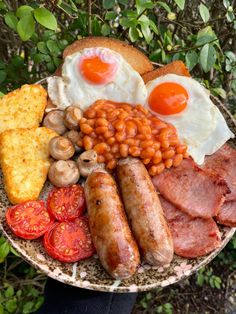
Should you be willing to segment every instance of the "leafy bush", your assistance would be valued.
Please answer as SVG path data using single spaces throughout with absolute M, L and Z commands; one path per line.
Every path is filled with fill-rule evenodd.
M 155 64 L 165 64 L 177 59 L 183 60 L 187 65 L 193 76 L 202 82 L 216 95 L 226 100 L 234 114 L 236 111 L 235 101 L 236 85 L 236 34 L 235 1 L 229 0 L 202 1 L 198 0 L 188 1 L 183 0 L 165 1 L 143 0 L 130 1 L 126 0 L 110 0 L 96 1 L 72 0 L 44 1 L 22 0 L 14 1 L 0 0 L 0 92 L 5 93 L 25 83 L 32 83 L 54 72 L 62 60 L 62 52 L 66 46 L 75 40 L 88 35 L 112 37 L 128 41 L 146 53 Z M 45 277 L 21 260 L 16 253 L 4 239 L 0 237 L 0 270 L 1 274 L 0 313 L 30 313 L 36 310 L 43 301 L 42 293 Z M 230 269 L 235 269 L 236 243 L 235 237 L 227 248 L 222 252 L 216 260 L 219 265 L 229 265 Z M 218 289 L 222 286 L 220 278 L 208 268 L 199 272 L 197 279 L 199 285 L 206 284 Z M 172 305 L 167 301 L 156 308 L 156 313 L 172 313 Z M 144 309 L 148 307 L 149 298 L 151 294 L 146 294 L 142 302 Z

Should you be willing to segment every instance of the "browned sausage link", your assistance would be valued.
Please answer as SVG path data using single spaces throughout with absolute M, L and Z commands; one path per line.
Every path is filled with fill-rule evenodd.
M 140 248 L 140 252 L 143 256 L 145 261 L 153 265 L 160 265 L 169 264 L 173 258 L 173 240 L 163 213 L 161 205 L 157 194 L 146 169 L 140 160 L 133 158 L 127 158 L 119 161 L 117 169 L 118 178 L 125 207 L 126 212 L 128 216 L 131 225 L 131 229 Z
M 85 184 L 85 195 L 88 211 L 90 229 L 94 245 L 97 251 L 97 253 L 103 266 L 112 277 L 118 279 L 128 278 L 134 274 L 140 261 L 139 251 L 130 230 L 123 206 L 118 193 L 116 184 L 112 176 L 102 169 L 98 169 L 91 173 L 88 177 Z

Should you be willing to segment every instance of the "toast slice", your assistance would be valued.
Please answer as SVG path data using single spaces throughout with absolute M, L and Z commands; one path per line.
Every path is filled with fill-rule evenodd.
M 5 190 L 11 203 L 15 204 L 30 200 L 36 200 L 39 196 L 41 190 L 46 180 L 50 164 L 49 149 L 49 141 L 58 134 L 54 132 L 54 131 L 45 127 L 39 127 L 41 128 L 22 129 L 8 130 L 0 134 L 0 165 L 1 165 L 4 177 Z
M 163 75 L 170 74 L 174 74 L 182 76 L 186 76 L 190 77 L 191 76 L 187 68 L 184 63 L 180 60 L 176 60 L 178 61 L 174 61 L 162 67 L 156 69 L 150 72 L 144 74 L 142 77 L 145 83 L 146 83 L 151 80 L 153 80 L 158 77 Z
M 0 98 L 0 134 L 6 130 L 20 128 L 27 128 L 38 127 L 40 122 L 41 122 L 44 114 L 44 110 L 46 106 L 47 102 L 47 93 L 45 89 L 40 85 L 24 85 L 20 88 L 15 90 Z
M 117 52 L 122 55 L 125 60 L 141 75 L 145 73 L 153 70 L 154 68 L 148 57 L 139 50 L 130 45 L 125 42 L 115 39 L 104 37 L 87 37 L 76 41 L 66 48 L 63 53 L 63 58 L 65 58 L 69 55 L 82 50 L 86 48 L 99 47 L 103 47 L 108 48 Z

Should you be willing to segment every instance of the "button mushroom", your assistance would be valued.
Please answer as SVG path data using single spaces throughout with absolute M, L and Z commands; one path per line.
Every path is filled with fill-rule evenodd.
M 59 134 L 61 135 L 67 131 L 67 129 L 64 124 L 64 112 L 59 110 L 52 110 L 54 111 L 50 111 L 45 117 L 43 121 L 43 126 L 47 127 L 53 130 Z
M 64 123 L 67 128 L 73 130 L 77 130 L 79 127 L 79 122 L 82 117 L 82 112 L 78 107 L 74 106 L 70 106 L 66 108 L 65 113 Z
M 98 168 L 104 168 L 104 164 L 98 164 L 97 161 L 97 154 L 95 150 L 88 150 L 83 153 L 78 157 L 77 164 L 79 168 L 80 173 L 83 177 L 87 177 L 92 171 Z
M 49 169 L 48 176 L 49 179 L 51 183 L 55 186 L 59 187 L 63 187 L 75 184 L 78 180 L 79 180 L 80 176 L 79 170 L 75 162 L 71 160 L 63 161 L 65 160 L 60 160 L 53 163 L 52 163 Z
M 78 152 L 82 152 L 83 148 L 79 146 L 78 147 L 78 143 L 80 143 L 82 139 L 82 137 L 80 133 L 78 131 L 74 130 L 71 130 L 62 135 L 67 138 L 74 144 L 75 152 L 80 153 Z
M 67 138 L 61 136 L 57 136 L 57 137 L 52 138 L 49 143 L 49 152 L 52 157 L 58 160 L 66 160 L 70 158 L 74 155 L 75 151 L 75 149 L 73 143 Z

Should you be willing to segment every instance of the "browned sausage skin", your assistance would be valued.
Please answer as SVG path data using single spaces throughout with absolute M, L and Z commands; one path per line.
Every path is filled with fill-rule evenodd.
M 97 253 L 103 266 L 112 277 L 118 279 L 122 279 L 130 277 L 135 273 L 136 269 L 140 262 L 140 258 L 137 245 L 132 236 L 121 200 L 118 193 L 116 184 L 111 175 L 104 170 L 98 169 L 91 173 L 88 177 L 85 184 L 85 196 L 87 205 L 90 229 L 94 245 L 97 251 Z
M 140 160 L 128 157 L 128 158 L 119 161 L 117 169 L 118 180 L 122 195 L 126 212 L 130 222 L 132 232 L 140 248 L 140 252 L 146 262 L 152 265 L 160 265 L 169 264 L 173 258 L 173 240 L 163 213 L 161 205 L 158 196 L 152 183 L 149 175 L 145 167 Z

